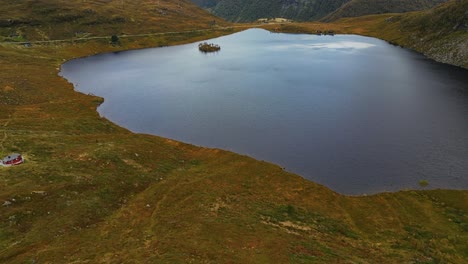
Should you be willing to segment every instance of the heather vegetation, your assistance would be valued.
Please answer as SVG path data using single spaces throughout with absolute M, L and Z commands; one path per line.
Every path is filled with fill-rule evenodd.
M 29 41 L 40 40 L 48 40 L 70 38 L 76 38 L 84 35 L 89 36 L 116 35 L 165 32 L 195 29 L 209 28 L 214 20 L 218 26 L 226 25 L 222 19 L 209 15 L 194 4 L 187 1 L 164 1 L 142 0 L 133 1 L 125 0 L 114 0 L 110 1 L 98 0 L 72 1 L 62 0 L 26 0 L 22 1 L 13 1 L 0 7 L 0 37 L 17 36 Z
M 234 32 L 236 28 L 196 31 L 192 29 L 208 29 L 211 21 L 216 20 L 218 25 L 229 25 L 183 1 L 96 1 L 29 0 L 25 1 L 7 1 L 1 5 L 0 34 L 3 40 L 71 39 L 76 34 L 104 37 L 73 42 L 53 42 L 29 46 L 0 43 L 0 152 L 21 152 L 26 161 L 23 165 L 0 169 L 0 263 L 9 263 L 314 263 L 468 263 L 468 192 L 445 190 L 405 191 L 357 197 L 347 197 L 285 171 L 278 166 L 226 151 L 198 147 L 155 136 L 132 133 L 100 117 L 95 110 L 104 99 L 75 92 L 70 83 L 57 75 L 63 61 L 98 53 L 199 41 Z M 423 13 L 377 16 L 344 20 L 334 24 L 290 24 L 279 27 L 282 31 L 300 32 L 333 31 L 339 33 L 353 33 L 377 36 L 430 54 L 450 53 L 454 44 L 440 46 L 439 41 L 466 43 L 466 21 L 458 17 L 466 8 L 466 0 Z M 120 45 L 110 45 L 109 40 L 112 35 L 137 34 L 170 31 L 186 32 L 125 38 L 119 35 Z M 467 58 L 454 56 L 456 62 L 466 66 Z M 421 44 L 411 37 L 429 35 Z M 436 53 L 428 45 L 433 41 Z

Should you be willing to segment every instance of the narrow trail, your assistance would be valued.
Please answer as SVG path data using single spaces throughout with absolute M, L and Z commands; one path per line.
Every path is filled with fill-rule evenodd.
M 153 36 L 167 35 L 192 33 L 197 32 L 203 32 L 221 30 L 229 29 L 234 28 L 251 28 L 255 26 L 249 25 L 235 25 L 237 26 L 221 27 L 207 29 L 189 30 L 188 31 L 170 32 L 151 33 L 143 34 L 118 35 L 119 38 L 146 37 Z M 7 42 L 0 42 L 0 45 L 4 44 L 9 45 L 14 45 L 37 44 L 42 44 L 59 43 L 83 41 L 102 39 L 110 39 L 112 36 L 96 36 L 94 37 L 73 38 L 69 39 L 48 40 L 36 41 L 31 41 L 15 42 L 11 41 Z

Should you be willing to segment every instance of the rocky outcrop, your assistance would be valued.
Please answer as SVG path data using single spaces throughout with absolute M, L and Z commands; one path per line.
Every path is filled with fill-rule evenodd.
M 468 69 L 468 37 L 466 34 L 448 39 L 442 39 L 434 42 L 433 44 L 423 48 L 423 53 L 428 57 L 440 62 L 462 67 Z M 417 50 L 417 43 L 414 48 Z
M 407 42 L 409 47 L 421 52 L 432 59 L 442 62 L 462 67 L 468 68 L 468 0 L 454 0 L 436 8 L 422 12 L 404 15 L 400 23 L 400 31 L 407 35 Z

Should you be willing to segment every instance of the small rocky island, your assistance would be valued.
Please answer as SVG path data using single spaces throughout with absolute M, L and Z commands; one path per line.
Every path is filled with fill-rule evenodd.
M 220 50 L 221 49 L 219 45 L 211 43 L 204 42 L 199 44 L 199 50 L 202 52 L 207 53 L 212 52 L 216 52 Z

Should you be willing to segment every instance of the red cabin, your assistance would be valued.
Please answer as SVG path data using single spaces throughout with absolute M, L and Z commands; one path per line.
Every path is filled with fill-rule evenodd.
M 18 165 L 24 162 L 23 157 L 20 155 L 22 154 L 14 153 L 5 157 L 0 161 L 1 163 L 1 165 L 6 166 Z

